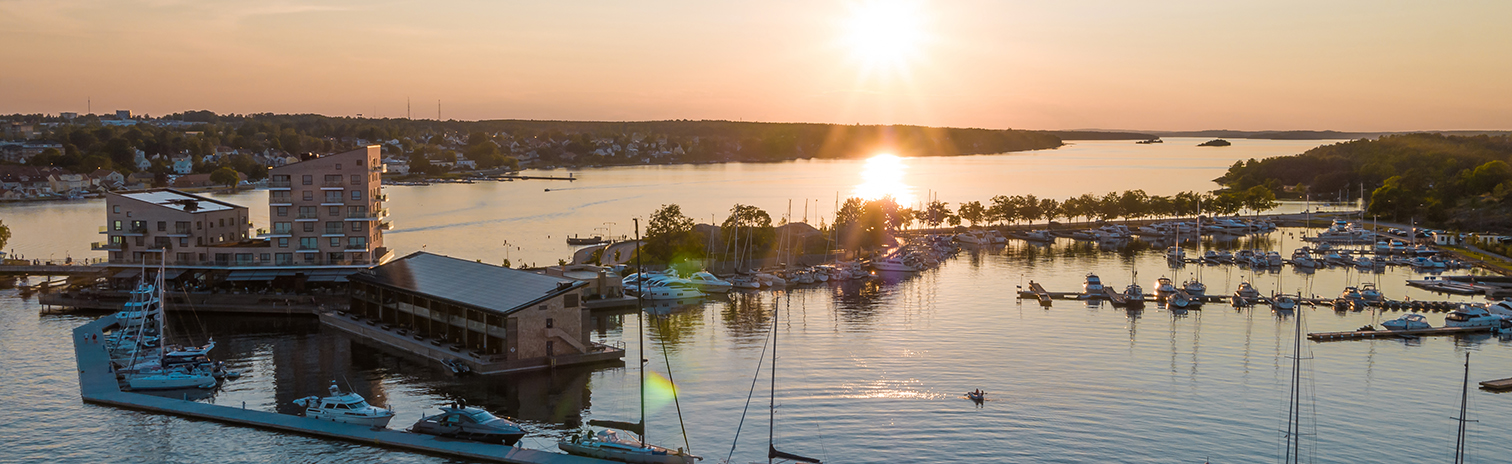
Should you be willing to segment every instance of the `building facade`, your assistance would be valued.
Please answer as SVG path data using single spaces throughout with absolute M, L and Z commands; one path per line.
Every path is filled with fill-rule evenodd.
M 158 189 L 128 193 L 106 193 L 106 224 L 99 228 L 106 241 L 93 243 L 92 250 L 108 251 L 111 264 L 157 264 L 160 255 L 171 265 L 234 265 L 238 259 L 231 249 L 248 241 L 250 226 L 248 209 L 241 206 L 171 189 Z M 252 256 L 244 256 L 248 262 Z
M 379 146 L 374 145 L 352 151 L 326 156 L 304 155 L 300 162 L 272 168 L 269 172 L 269 200 L 271 229 L 262 235 L 274 250 L 292 252 L 294 263 L 306 265 L 348 265 L 381 263 L 389 252 L 383 245 L 382 230 L 388 228 L 388 212 L 383 206 L 380 175 L 382 171 Z

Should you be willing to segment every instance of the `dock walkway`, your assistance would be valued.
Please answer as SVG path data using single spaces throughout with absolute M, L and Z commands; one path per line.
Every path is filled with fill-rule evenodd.
M 1387 338 L 1412 338 L 1422 336 L 1445 335 L 1457 335 L 1490 332 L 1492 327 L 1438 327 L 1436 328 L 1405 330 L 1384 330 L 1308 333 L 1308 339 L 1316 341 L 1328 341 L 1351 340 Z
M 257 410 L 251 410 L 121 391 L 119 382 L 109 367 L 109 360 L 101 342 L 103 330 L 115 324 L 115 318 L 108 316 L 76 328 L 73 333 L 79 379 L 80 394 L 84 402 L 232 424 L 410 450 L 471 460 L 526 464 L 597 464 L 613 462 L 602 460 L 494 444 L 456 440 L 389 429 L 379 429 Z

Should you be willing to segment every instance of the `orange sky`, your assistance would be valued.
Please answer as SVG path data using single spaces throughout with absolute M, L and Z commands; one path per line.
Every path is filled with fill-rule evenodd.
M 1512 29 L 1502 23 L 1512 15 L 1512 1 L 1078 1 L 1044 2 L 593 1 L 557 2 L 456 1 L 2 0 L 0 15 L 0 113 L 85 111 L 87 98 L 97 114 L 123 108 L 152 115 L 197 108 L 226 112 L 322 113 L 331 115 L 404 116 L 407 97 L 417 118 L 434 118 L 439 98 L 444 117 L 603 120 L 698 119 L 908 124 L 1031 129 L 1111 128 L 1161 130 L 1218 129 L 1330 129 L 1343 130 L 1512 129 Z

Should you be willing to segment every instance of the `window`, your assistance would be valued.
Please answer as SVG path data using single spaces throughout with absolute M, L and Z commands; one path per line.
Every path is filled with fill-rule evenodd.
M 359 174 L 354 174 L 350 176 L 351 178 L 351 185 L 361 185 L 363 180 L 363 176 Z
M 113 230 L 117 231 L 121 231 L 123 229 L 122 226 L 122 221 L 118 220 L 114 221 L 113 222 Z
M 333 264 L 342 262 L 344 259 L 344 253 L 340 252 L 332 252 L 327 255 L 328 264 Z
M 203 237 L 196 237 L 196 245 L 199 246 L 204 246 L 205 237 L 201 236 Z M 203 258 L 205 257 L 201 256 L 201 260 L 205 259 Z
M 361 218 L 366 217 L 367 210 L 365 206 L 347 206 L 348 212 L 347 218 Z
M 307 264 L 314 264 L 317 257 L 315 253 L 304 253 L 304 262 Z
M 201 230 L 203 229 L 203 223 L 200 221 L 195 221 L 196 229 Z
M 336 163 L 335 166 L 335 170 L 341 170 L 342 168 L 342 164 L 340 163 Z
M 313 176 L 311 175 L 303 175 L 302 180 L 302 184 L 305 185 L 313 185 Z
M 276 253 L 275 256 L 275 264 L 284 265 L 288 265 L 293 263 L 292 254 L 288 253 Z
M 338 187 L 342 185 L 342 175 L 324 175 L 324 181 L 323 186 L 334 187 Z
M 271 254 L 267 253 L 262 253 L 258 256 L 260 261 L 265 263 L 271 261 Z
M 222 227 L 226 226 L 226 219 L 224 218 L 220 218 L 219 220 L 220 224 L 218 224 Z
M 332 217 L 340 217 L 340 208 L 342 207 L 336 206 L 329 206 L 328 209 L 328 215 Z M 339 202 L 339 196 L 337 200 Z
M 140 236 L 136 236 L 134 241 L 136 246 L 143 246 L 144 244 L 144 237 Z
M 167 222 L 165 221 L 157 221 L 157 231 L 162 232 L 166 232 L 167 230 Z
M 281 191 L 270 191 L 270 202 L 275 203 L 287 203 L 291 201 L 291 195 L 289 191 L 279 190 Z
M 292 223 L 288 222 L 274 222 L 274 234 L 287 234 L 291 232 Z
M 138 232 L 146 230 L 146 222 L 138 220 L 139 221 L 132 221 L 131 225 L 132 231 L 138 231 Z
M 352 201 L 360 201 L 362 198 L 362 192 L 359 190 L 352 190 L 350 196 Z
M 314 219 L 317 217 L 316 206 L 300 206 L 298 219 Z
M 185 235 L 189 234 L 191 230 L 190 227 L 190 223 L 187 221 L 175 221 L 175 233 Z
M 339 190 L 330 190 L 325 192 L 325 203 L 338 203 L 342 202 L 342 192 Z
M 341 237 L 330 237 L 329 240 L 330 247 L 337 248 L 341 246 Z
M 334 221 L 330 221 L 325 223 L 325 234 L 343 234 L 342 226 L 342 222 Z
M 303 222 L 303 232 L 315 232 L 315 222 Z
M 286 237 L 281 237 L 277 239 L 277 246 L 280 248 L 287 248 L 289 244 L 289 239 Z
M 299 249 L 304 250 L 309 250 L 318 249 L 318 243 L 316 237 L 301 237 L 300 240 L 300 245 Z
M 188 246 L 188 241 L 187 237 L 180 237 L 179 240 L 179 246 L 183 247 L 184 246 Z
M 350 222 L 351 226 L 350 228 L 352 232 L 361 232 L 365 231 L 366 227 L 366 222 L 360 221 L 354 221 Z
M 235 258 L 236 264 L 241 265 L 247 265 L 252 264 L 253 260 L 253 253 L 236 253 Z
M 314 199 L 313 191 L 303 191 L 303 200 L 306 201 L 313 201 Z
M 553 319 L 548 317 L 545 321 L 545 327 L 548 328 L 553 328 Z
M 113 205 L 113 213 L 118 214 L 121 212 L 121 208 L 119 205 L 115 205 L 114 207 Z
M 348 249 L 365 249 L 367 245 L 367 237 L 348 237 Z
M 288 206 L 279 206 L 275 208 L 276 216 L 281 217 L 287 217 L 288 213 Z
M 176 254 L 176 262 L 181 264 L 186 263 L 191 263 L 193 260 L 193 253 L 187 253 L 181 252 Z

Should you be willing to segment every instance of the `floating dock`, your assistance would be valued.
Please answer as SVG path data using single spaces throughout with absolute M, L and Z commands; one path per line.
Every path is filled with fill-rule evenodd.
M 502 445 L 458 440 L 388 429 L 375 429 L 363 426 L 326 421 L 291 415 L 230 407 L 121 391 L 116 375 L 110 370 L 108 354 L 104 350 L 102 331 L 115 324 L 115 318 L 107 316 L 76 328 L 73 333 L 81 397 L 85 402 L 265 429 L 344 440 L 365 444 L 404 449 L 468 460 L 526 464 L 603 464 L 609 461 Z
M 1504 378 L 1506 379 L 1491 380 L 1478 382 L 1482 389 L 1497 391 L 1501 391 L 1512 390 L 1512 378 Z
M 1486 333 L 1491 332 L 1492 327 L 1440 327 L 1424 329 L 1404 330 L 1385 330 L 1311 333 L 1307 335 L 1308 339 L 1316 341 L 1330 341 L 1353 340 L 1387 338 L 1414 338 L 1422 336 L 1435 336 Z

